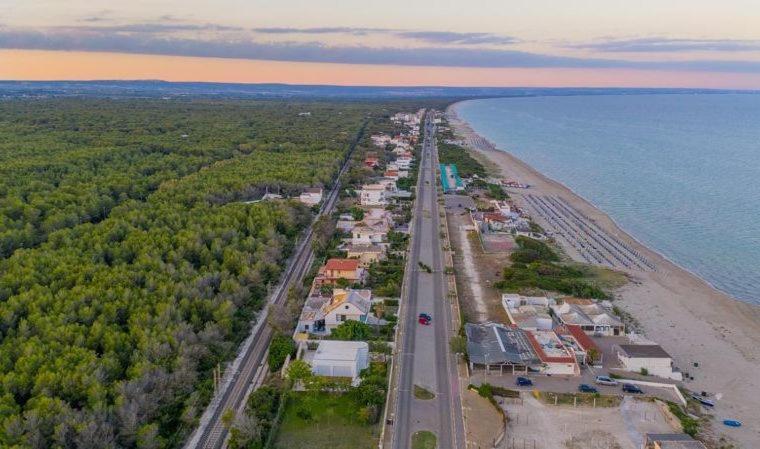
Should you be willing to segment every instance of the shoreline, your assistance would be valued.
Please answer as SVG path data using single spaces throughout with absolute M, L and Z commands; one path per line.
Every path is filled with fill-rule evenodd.
M 647 337 L 662 345 L 672 356 L 677 366 L 696 379 L 683 384 L 692 391 L 707 391 L 721 396 L 713 413 L 719 419 L 740 419 L 745 425 L 737 430 L 725 430 L 720 423 L 713 422 L 713 430 L 734 440 L 742 447 L 756 447 L 760 441 L 760 424 L 754 415 L 760 400 L 760 380 L 756 374 L 760 368 L 760 307 L 734 298 L 635 238 L 598 207 L 563 184 L 544 175 L 509 152 L 498 149 L 494 144 L 475 132 L 469 124 L 456 115 L 457 102 L 446 108 L 450 125 L 455 133 L 466 140 L 466 147 L 474 153 L 486 159 L 507 178 L 531 185 L 529 193 L 559 196 L 587 216 L 602 229 L 629 244 L 656 264 L 657 271 L 618 270 L 626 273 L 632 281 L 615 291 L 616 304 L 636 318 Z M 574 260 L 585 262 L 566 242 L 562 242 L 565 250 Z M 524 207 L 526 202 L 522 193 L 510 190 L 512 198 Z
M 710 288 L 734 301 L 748 305 L 753 308 L 757 308 L 760 314 L 760 303 L 755 303 L 735 297 L 728 292 L 719 288 L 695 272 L 672 259 L 660 251 L 636 237 L 633 233 L 625 228 L 616 220 L 608 214 L 598 205 L 591 200 L 583 196 L 562 182 L 543 174 L 532 166 L 508 151 L 499 149 L 492 141 L 476 132 L 469 123 L 459 117 L 455 110 L 455 106 L 466 101 L 474 100 L 463 100 L 449 106 L 445 111 L 450 120 L 451 114 L 457 118 L 458 122 L 457 126 L 452 125 L 458 134 L 463 131 L 480 139 L 490 147 L 489 151 L 506 154 L 517 163 L 522 164 L 524 169 L 529 170 L 536 176 L 542 178 L 546 181 L 557 185 L 590 206 L 609 220 L 625 239 L 634 241 L 636 247 L 644 248 L 648 253 L 653 253 L 670 264 L 694 277 L 696 281 L 704 283 Z M 475 149 L 500 169 L 499 164 L 488 156 L 486 152 Z M 586 263 L 582 259 L 576 261 Z

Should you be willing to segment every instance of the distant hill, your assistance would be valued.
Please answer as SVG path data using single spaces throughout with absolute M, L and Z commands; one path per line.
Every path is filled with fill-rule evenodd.
M 580 88 L 483 88 L 461 87 L 392 87 L 309 85 L 210 83 L 196 82 L 171 82 L 148 80 L 141 81 L 0 81 L 0 98 L 51 97 L 162 98 L 190 98 L 205 97 L 228 98 L 288 98 L 377 99 L 418 97 L 423 98 L 439 97 L 467 98 L 513 96 L 641 94 L 654 93 L 725 93 L 738 91 L 698 89 L 682 89 Z

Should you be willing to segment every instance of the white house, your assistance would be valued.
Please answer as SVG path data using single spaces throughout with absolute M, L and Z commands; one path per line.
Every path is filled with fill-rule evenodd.
M 321 340 L 313 354 L 305 353 L 305 359 L 311 366 L 313 374 L 321 376 L 351 378 L 354 385 L 358 384 L 360 373 L 369 366 L 369 348 L 368 343 L 360 341 L 349 341 Z
M 319 296 L 315 291 L 314 296 L 308 298 L 300 316 L 297 328 L 298 332 L 305 332 L 315 334 L 328 334 L 336 327 L 346 321 L 353 320 L 372 325 L 381 325 L 387 323 L 383 320 L 379 319 L 373 315 L 371 310 L 372 302 L 372 291 L 367 289 L 358 290 L 348 289 L 334 289 L 331 297 Z
M 309 206 L 313 206 L 320 203 L 323 197 L 323 192 L 322 188 L 307 188 L 299 197 L 299 201 Z
M 384 184 L 369 184 L 363 186 L 359 193 L 360 204 L 364 206 L 384 206 L 388 204 L 388 192 Z
M 331 330 L 346 321 L 351 320 L 361 321 L 366 323 L 371 320 L 371 300 L 372 294 L 371 290 L 334 289 L 331 301 L 323 307 L 322 312 L 324 316 L 324 320 L 327 330 Z
M 554 314 L 563 325 L 579 325 L 583 331 L 590 335 L 604 336 L 625 335 L 625 326 L 623 322 L 610 311 L 598 304 L 591 301 L 579 300 L 570 301 L 566 299 L 563 304 L 550 306 Z
M 617 346 L 617 355 L 620 362 L 626 371 L 639 372 L 646 370 L 648 374 L 660 377 L 681 381 L 682 379 L 682 373 L 674 368 L 672 358 L 661 346 L 654 344 L 640 345 L 626 344 Z
M 351 244 L 358 245 L 379 244 L 387 241 L 387 235 L 389 231 L 389 225 L 383 220 L 367 220 L 360 222 L 351 230 L 352 235 Z
M 402 170 L 409 170 L 413 161 L 413 157 L 409 155 L 404 155 L 397 157 L 397 158 L 395 162 L 399 169 Z

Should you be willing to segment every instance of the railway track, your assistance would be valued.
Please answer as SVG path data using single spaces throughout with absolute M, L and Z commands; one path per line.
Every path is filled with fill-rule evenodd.
M 229 432 L 222 422 L 222 417 L 227 410 L 233 410 L 236 414 L 242 409 L 249 394 L 260 385 L 266 374 L 266 356 L 273 332 L 267 323 L 266 318 L 270 305 L 282 303 L 287 296 L 288 289 L 292 283 L 302 281 L 309 269 L 313 260 L 311 245 L 313 231 L 311 225 L 305 232 L 293 255 L 289 261 L 280 282 L 270 296 L 266 308 L 259 314 L 248 338 L 244 341 L 234 362 L 226 369 L 219 392 L 214 397 L 202 416 L 198 427 L 182 449 L 221 449 L 225 447 L 227 438 Z M 333 212 L 341 187 L 340 180 L 348 169 L 354 151 L 364 132 L 365 122 L 353 143 L 331 189 L 327 195 L 316 218 Z

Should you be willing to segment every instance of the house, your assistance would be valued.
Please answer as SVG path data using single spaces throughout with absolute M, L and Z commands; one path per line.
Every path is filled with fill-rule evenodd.
M 360 266 L 360 262 L 355 259 L 329 259 L 325 265 L 320 268 L 317 275 L 314 280 L 314 287 L 318 288 L 324 285 L 336 285 L 342 279 L 350 285 L 354 284 L 363 283 L 366 273 L 365 269 Z
M 367 267 L 373 263 L 381 261 L 386 258 L 386 247 L 384 246 L 372 244 L 360 244 L 356 245 L 352 244 L 348 244 L 345 248 L 347 254 L 347 258 L 359 260 L 362 267 Z
M 502 305 L 512 323 L 521 329 L 526 330 L 551 330 L 553 327 L 553 320 L 549 313 L 548 305 L 554 301 L 546 297 L 531 297 L 506 293 L 502 295 Z
M 565 375 L 576 376 L 580 375 L 580 368 L 578 365 L 576 357 L 572 349 L 565 346 L 555 332 L 550 330 L 537 330 L 525 332 L 529 341 L 542 364 L 542 372 L 546 374 L 557 375 Z
M 353 228 L 355 227 L 358 222 L 349 216 L 348 219 L 342 216 L 337 220 L 336 225 L 336 229 L 337 229 L 343 232 L 350 233 Z
M 645 434 L 643 449 L 706 449 L 706 446 L 701 442 L 694 439 L 689 435 L 681 433 L 659 434 L 649 434 Z
M 370 168 L 374 168 L 379 166 L 379 160 L 377 156 L 369 155 L 365 157 L 364 164 L 365 166 Z
M 367 244 L 381 244 L 387 242 L 387 235 L 390 230 L 388 224 L 383 220 L 365 220 L 358 223 L 351 231 L 352 234 L 351 243 L 356 245 Z
M 607 309 L 595 302 L 589 301 L 564 300 L 562 304 L 549 306 L 555 317 L 564 325 L 579 325 L 583 331 L 590 335 L 600 336 L 625 335 L 625 327 L 621 320 Z
M 333 289 L 331 296 L 322 296 L 319 292 L 315 292 L 308 298 L 299 318 L 297 331 L 315 334 L 329 334 L 332 330 L 343 322 L 351 320 L 358 321 L 371 325 L 382 325 L 386 322 L 371 314 L 372 304 L 372 291 L 365 289 L 358 290 L 352 289 Z
M 476 324 L 472 323 L 465 323 L 465 333 L 467 341 L 467 351 L 470 370 L 473 370 L 476 365 L 482 366 L 488 374 L 493 369 L 498 369 L 501 375 L 504 371 L 504 367 L 508 368 L 508 373 L 525 372 L 530 368 L 539 369 L 540 362 L 524 331 L 520 329 L 505 326 L 495 323 Z
M 324 313 L 322 311 L 323 307 L 330 302 L 331 296 L 323 296 L 319 291 L 315 291 L 307 298 L 301 312 L 297 326 L 297 332 L 317 334 L 322 334 L 327 332 Z
M 483 221 L 488 227 L 491 231 L 509 231 L 511 227 L 509 225 L 510 220 L 501 214 L 496 212 L 487 212 L 483 214 Z
M 387 135 L 383 134 L 377 134 L 371 136 L 371 139 L 374 145 L 380 147 L 385 147 L 389 142 L 390 144 L 391 137 Z
M 593 364 L 602 361 L 598 358 L 602 353 L 598 346 L 594 342 L 579 326 L 573 325 L 568 326 L 560 325 L 554 329 L 555 332 L 565 346 L 573 350 L 575 354 L 578 365 Z
M 302 358 L 311 366 L 313 375 L 332 377 L 350 378 L 353 385 L 358 385 L 361 372 L 369 366 L 369 347 L 367 342 L 359 341 L 320 340 L 315 351 L 305 351 Z
M 505 217 L 512 217 L 517 214 L 513 213 L 511 205 L 506 201 L 491 200 L 490 203 L 494 209 L 496 211 Z
M 502 296 L 502 303 L 505 308 L 515 308 L 524 305 L 530 305 L 547 307 L 555 303 L 554 299 L 544 296 L 527 296 L 510 293 L 504 293 Z
M 329 302 L 324 305 L 322 309 L 322 313 L 324 317 L 326 329 L 329 331 L 341 324 L 342 322 L 350 320 L 360 321 L 369 324 L 378 324 L 373 316 L 371 316 L 371 303 L 372 294 L 371 290 L 335 289 Z
M 403 154 L 398 156 L 395 161 L 396 164 L 400 170 L 409 170 L 414 159 L 410 152 L 406 152 Z
M 617 346 L 616 350 L 618 359 L 625 370 L 635 372 L 643 372 L 645 369 L 648 374 L 660 377 L 681 381 L 682 379 L 682 373 L 674 368 L 672 357 L 661 346 L 654 344 L 624 344 Z
M 359 193 L 360 204 L 364 206 L 383 206 L 387 205 L 389 196 L 384 184 L 369 184 L 363 186 Z
M 299 201 L 311 207 L 321 202 L 323 197 L 323 188 L 306 188 L 299 197 Z
M 394 181 L 399 179 L 399 170 L 394 170 L 388 169 L 384 172 L 383 176 L 386 178 L 393 179 Z

